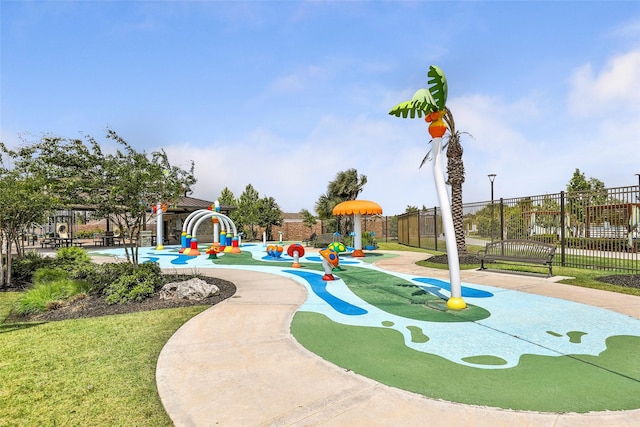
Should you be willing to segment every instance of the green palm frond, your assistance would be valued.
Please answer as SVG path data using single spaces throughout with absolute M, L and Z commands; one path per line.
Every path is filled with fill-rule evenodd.
M 416 92 L 411 100 L 400 103 L 392 108 L 389 114 L 398 117 L 407 118 L 408 116 L 412 118 L 419 117 L 419 118 L 432 112 L 445 110 L 445 106 L 448 92 L 448 87 L 445 75 L 439 67 L 431 65 L 427 74 L 430 79 L 428 81 L 429 89 L 420 89 Z
M 430 92 L 426 89 L 419 89 L 414 95 L 410 101 L 403 102 L 393 107 L 389 114 L 398 117 L 407 118 L 409 115 L 411 118 L 420 117 L 436 110 L 435 100 L 433 98 Z
M 431 65 L 427 74 L 430 79 L 428 81 L 430 93 L 435 101 L 434 103 L 437 107 L 437 110 L 441 111 L 445 109 L 448 92 L 448 87 L 445 75 L 439 67 Z

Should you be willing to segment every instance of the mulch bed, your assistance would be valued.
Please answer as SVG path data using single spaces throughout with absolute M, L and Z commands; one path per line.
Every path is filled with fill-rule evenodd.
M 214 305 L 231 297 L 236 293 L 236 286 L 231 282 L 217 278 L 204 276 L 200 278 L 220 289 L 218 294 L 200 301 L 188 300 L 161 300 L 158 291 L 152 297 L 140 302 L 132 302 L 121 304 L 107 304 L 103 296 L 90 295 L 85 298 L 75 300 L 56 309 L 30 316 L 10 316 L 4 322 L 49 321 L 55 321 L 103 316 L 161 309 L 201 305 Z M 186 280 L 190 277 L 178 276 L 169 276 L 169 282 Z
M 635 275 L 625 274 L 617 274 L 597 278 L 598 281 L 623 287 L 634 288 L 640 289 L 640 274 Z M 480 261 L 478 257 L 474 255 L 464 255 L 459 257 L 460 264 L 469 264 L 471 265 L 476 264 L 480 265 Z M 426 259 L 427 262 L 442 264 L 448 264 L 448 259 L 446 254 L 443 255 L 436 256 Z

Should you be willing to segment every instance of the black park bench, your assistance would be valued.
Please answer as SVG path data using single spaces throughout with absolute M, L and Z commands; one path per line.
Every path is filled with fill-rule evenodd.
M 485 270 L 485 261 L 491 262 L 500 261 L 507 261 L 519 263 L 536 264 L 548 266 L 549 272 L 549 276 L 552 276 L 552 265 L 556 249 L 555 245 L 529 240 L 515 240 L 503 240 L 490 243 L 487 243 L 485 249 L 478 252 L 478 257 L 481 261 L 481 270 Z
M 334 237 L 333 233 L 325 233 L 317 236 L 315 240 L 313 242 L 313 247 L 316 248 L 324 248 L 326 247 L 333 242 L 334 242 Z

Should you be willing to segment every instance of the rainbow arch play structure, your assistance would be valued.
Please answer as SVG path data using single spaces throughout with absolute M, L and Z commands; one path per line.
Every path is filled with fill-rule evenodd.
M 239 238 L 236 226 L 230 218 L 222 213 L 207 209 L 200 209 L 188 215 L 183 224 L 181 236 L 181 248 L 179 252 L 185 255 L 194 256 L 200 255 L 197 244 L 198 242 L 196 235 L 199 225 L 206 219 L 212 219 L 214 231 L 213 236 L 213 246 L 220 247 L 224 247 L 223 252 L 234 253 L 240 253 L 239 242 Z

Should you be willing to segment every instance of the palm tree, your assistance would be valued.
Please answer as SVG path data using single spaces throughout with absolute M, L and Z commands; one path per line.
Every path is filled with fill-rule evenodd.
M 329 183 L 328 192 L 342 201 L 351 200 L 355 200 L 362 191 L 364 186 L 367 182 L 367 177 L 363 175 L 358 176 L 357 169 L 352 168 L 345 171 L 339 172 L 336 176 L 335 180 Z
M 345 171 L 338 172 L 334 180 L 329 182 L 326 193 L 321 195 L 315 205 L 315 210 L 321 220 L 329 220 L 329 223 L 336 231 L 350 229 L 349 222 L 353 220 L 349 217 L 344 217 L 346 222 L 344 227 L 341 227 L 340 218 L 333 218 L 333 208 L 338 204 L 344 201 L 351 200 L 355 200 L 362 191 L 364 186 L 367 182 L 367 177 L 364 175 L 359 175 L 356 169 L 352 168 Z
M 461 287 L 459 257 L 453 221 L 453 217 L 445 185 L 444 176 L 441 166 L 442 138 L 446 131 L 450 130 L 449 141 L 455 135 L 454 145 L 460 148 L 458 152 L 461 160 L 462 151 L 459 142 L 459 135 L 454 128 L 447 129 L 447 124 L 453 124 L 452 116 L 446 105 L 448 90 L 446 78 L 441 69 L 435 66 L 430 66 L 428 73 L 430 89 L 421 89 L 416 92 L 411 100 L 396 105 L 389 113 L 398 117 L 420 117 L 425 114 L 425 121 L 430 122 L 429 131 L 432 138 L 434 157 L 432 164 L 435 184 L 441 209 L 447 249 L 451 289 L 451 297 L 447 302 L 447 306 L 451 309 L 463 309 L 467 306 L 461 296 Z M 451 171 L 464 174 L 464 170 L 460 168 L 461 163 L 451 162 Z M 457 179 L 455 184 L 461 186 L 462 181 Z M 429 157 L 429 152 L 423 161 L 423 164 Z M 453 160 L 457 154 L 452 152 Z

